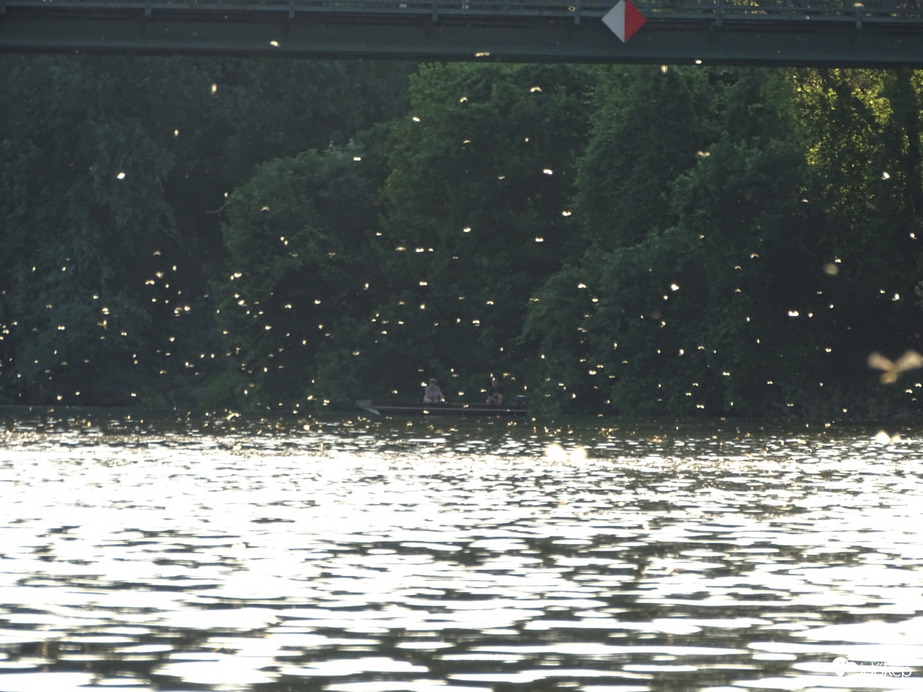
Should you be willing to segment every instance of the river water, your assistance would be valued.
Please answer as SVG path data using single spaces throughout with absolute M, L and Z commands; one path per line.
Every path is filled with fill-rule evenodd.
M 3 692 L 86 690 L 326 690 L 347 692 L 517 690 L 726 690 L 923 689 L 923 437 L 914 430 L 720 422 L 685 424 L 586 421 L 563 427 L 516 421 L 175 417 L 126 411 L 14 410 L 0 416 L 0 687 Z

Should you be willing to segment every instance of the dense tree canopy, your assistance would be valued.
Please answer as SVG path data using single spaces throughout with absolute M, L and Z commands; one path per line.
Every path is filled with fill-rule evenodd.
M 285 61 L 3 56 L 0 75 L 0 402 L 322 409 L 367 396 L 418 398 L 422 380 L 437 376 L 451 399 L 479 401 L 491 374 L 503 377 L 509 394 L 528 393 L 533 410 L 554 413 L 870 416 L 918 410 L 920 369 L 884 386 L 865 362 L 872 351 L 892 358 L 919 349 L 923 272 L 919 247 L 923 206 L 922 75 L 909 71 L 535 65 L 421 65 Z
M 477 66 L 432 66 L 423 67 L 412 82 L 410 116 L 394 123 L 384 156 L 390 165 L 382 190 L 383 205 L 382 228 L 385 247 L 393 252 L 388 264 L 391 278 L 380 307 L 392 326 L 382 344 L 397 380 L 414 386 L 431 373 L 453 381 L 453 394 L 484 389 L 491 372 L 517 378 L 522 355 L 516 345 L 528 299 L 550 273 L 560 268 L 564 259 L 577 253 L 581 244 L 569 222 L 575 159 L 586 133 L 587 109 L 583 98 L 589 79 L 585 72 L 561 66 L 514 66 L 486 71 Z M 408 338 L 417 345 L 411 350 L 405 349 Z
M 315 390 L 335 398 L 342 387 L 349 391 L 360 385 L 349 358 L 331 371 L 324 360 L 339 361 L 338 352 L 362 350 L 358 343 L 344 343 L 344 327 L 374 308 L 373 288 L 379 284 L 374 248 L 375 209 L 374 191 L 361 171 L 361 159 L 349 147 L 320 153 L 311 150 L 296 157 L 273 160 L 261 167 L 249 182 L 232 193 L 226 206 L 227 224 L 224 237 L 227 249 L 226 276 L 216 283 L 220 309 L 219 318 L 232 359 L 239 362 L 247 381 L 246 395 L 263 406 L 313 398 Z
M 259 162 L 348 141 L 353 133 L 401 111 L 407 67 L 353 63 L 140 58 L 6 56 L 0 70 L 0 338 L 0 397 L 17 402 L 192 404 L 205 380 L 226 367 L 220 353 L 210 281 L 223 273 L 225 253 L 220 232 L 221 210 L 229 191 L 247 182 Z

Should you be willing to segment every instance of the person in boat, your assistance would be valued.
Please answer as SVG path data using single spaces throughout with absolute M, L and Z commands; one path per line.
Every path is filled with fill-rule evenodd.
M 499 381 L 495 378 L 492 378 L 490 384 L 487 389 L 487 398 L 486 403 L 490 405 L 502 406 L 504 403 L 505 396 L 503 388 Z
M 436 379 L 435 378 L 431 378 L 428 385 L 425 389 L 423 402 L 426 404 L 443 403 L 445 399 Z

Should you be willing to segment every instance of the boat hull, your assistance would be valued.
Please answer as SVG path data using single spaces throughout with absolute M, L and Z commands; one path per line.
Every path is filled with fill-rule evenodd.
M 377 402 L 370 400 L 357 400 L 356 403 L 359 408 L 373 415 L 443 416 L 518 416 L 527 414 L 527 407 L 523 405 L 500 406 L 485 404 L 456 404 L 450 403 L 428 404 L 409 402 Z

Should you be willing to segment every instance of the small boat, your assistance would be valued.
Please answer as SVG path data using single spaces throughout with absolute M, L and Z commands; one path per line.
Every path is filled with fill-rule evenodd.
M 523 415 L 527 413 L 527 404 L 514 402 L 508 405 L 500 405 L 465 403 L 446 403 L 428 404 L 412 402 L 390 402 L 367 400 L 357 400 L 356 403 L 359 408 L 372 415 L 449 416 L 512 416 Z

